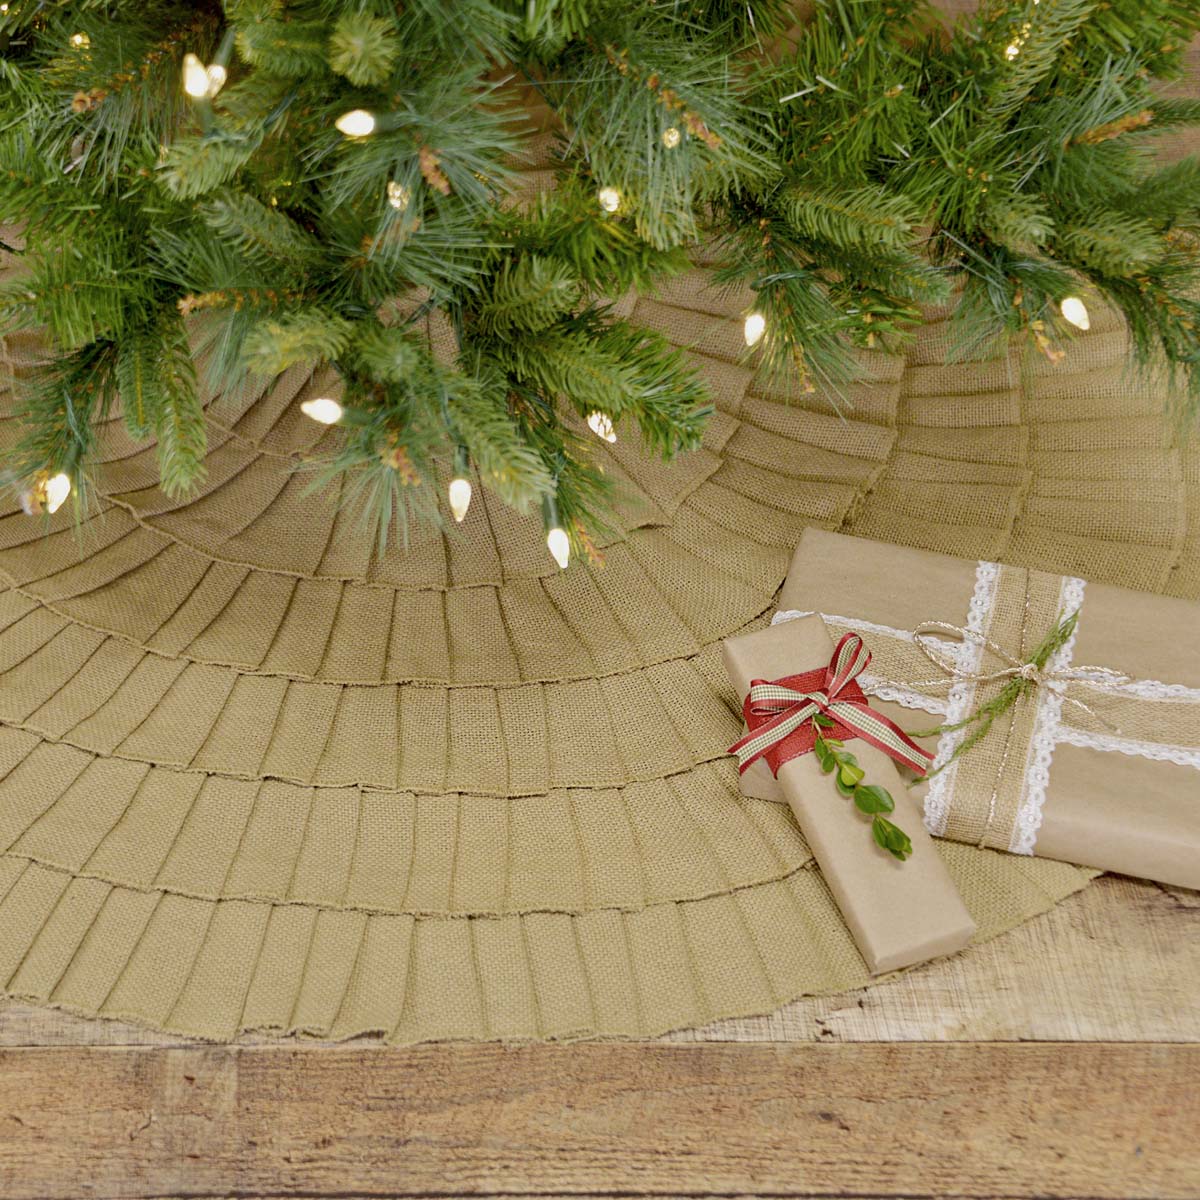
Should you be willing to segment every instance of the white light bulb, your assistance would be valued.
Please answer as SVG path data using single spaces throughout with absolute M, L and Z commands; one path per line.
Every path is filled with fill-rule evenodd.
M 662 134 L 662 142 L 665 148 L 672 149 L 678 147 L 681 141 L 681 131 L 676 127 L 672 126 L 664 130 Z
M 747 347 L 753 347 L 760 341 L 764 334 L 766 326 L 766 320 L 763 314 L 757 312 L 753 312 L 745 318 L 744 329 L 744 337 Z
M 602 209 L 607 212 L 614 213 L 619 209 L 621 201 L 621 195 L 615 188 L 609 187 L 604 187 L 598 193 L 597 199 Z
M 76 33 L 71 36 L 70 41 L 73 46 L 77 48 L 85 48 L 90 46 L 90 39 L 86 33 Z
M 227 77 L 226 68 L 220 64 L 214 63 L 207 67 L 206 74 L 208 81 L 208 95 L 215 97 L 226 81 Z
M 1061 313 L 1066 320 L 1081 330 L 1087 331 L 1090 327 L 1090 319 L 1088 311 L 1084 303 L 1078 296 L 1068 296 L 1062 300 L 1060 307 Z
M 547 545 L 551 554 L 560 568 L 564 569 L 568 566 L 570 550 L 568 536 L 562 528 L 557 526 L 549 530 L 547 537 Z
M 407 208 L 411 200 L 411 192 L 409 188 L 395 180 L 391 180 L 387 183 L 386 191 L 388 202 L 395 210 L 402 211 Z
M 210 83 L 208 75 L 200 59 L 194 53 L 189 53 L 184 56 L 183 71 L 183 86 L 186 93 L 193 98 L 198 99 L 203 98 L 208 95 Z
M 348 137 L 367 137 L 374 131 L 376 122 L 372 113 L 361 109 L 355 109 L 345 113 L 336 120 L 335 124 L 338 130 Z
M 587 417 L 587 424 L 594 434 L 609 443 L 615 443 L 617 438 L 611 418 L 606 414 L 599 411 L 594 411 Z
M 1014 41 L 1007 46 L 1005 50 L 1005 56 L 1010 61 L 1014 60 L 1018 55 L 1020 51 L 1020 44 Z
M 337 423 L 345 413 L 342 407 L 336 400 L 324 397 L 303 401 L 300 406 L 301 410 L 305 415 L 322 424 L 331 425 Z
M 46 510 L 52 514 L 58 510 L 70 494 L 71 488 L 71 481 L 68 475 L 64 473 L 60 473 L 45 481 L 45 496 Z
M 468 480 L 460 476 L 451 480 L 448 489 L 449 505 L 457 523 L 461 523 L 467 513 L 472 497 L 472 486 Z

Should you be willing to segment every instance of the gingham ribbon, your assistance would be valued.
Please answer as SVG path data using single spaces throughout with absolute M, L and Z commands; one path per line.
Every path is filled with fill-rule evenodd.
M 813 750 L 817 734 L 811 719 L 820 712 L 835 723 L 822 731 L 822 736 L 845 741 L 858 737 L 924 776 L 934 757 L 911 740 L 896 724 L 870 707 L 856 677 L 869 666 L 871 656 L 859 634 L 846 633 L 839 642 L 828 665 L 773 681 L 753 680 L 742 710 L 749 731 L 728 750 L 738 757 L 740 774 L 763 756 L 775 775 L 784 763 Z

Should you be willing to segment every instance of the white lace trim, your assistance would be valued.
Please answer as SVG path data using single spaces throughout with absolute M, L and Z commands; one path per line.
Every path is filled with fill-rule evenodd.
M 850 629 L 861 634 L 871 634 L 911 643 L 915 641 L 915 632 L 838 614 L 800 610 L 781 610 L 774 615 L 771 622 L 772 626 L 805 617 L 819 615 L 826 623 Z M 962 642 L 925 635 L 927 641 L 938 647 L 944 654 L 952 659 L 957 659 L 962 646 Z M 923 702 L 918 707 L 926 707 Z
M 770 624 L 774 625 L 819 614 L 825 622 L 852 629 L 860 633 L 871 633 L 899 640 L 913 641 L 914 637 L 912 632 L 868 621 L 836 614 L 802 610 L 781 610 L 774 614 Z
M 958 763 L 949 761 L 957 747 L 968 734 L 967 729 L 948 731 L 940 736 L 932 768 L 937 773 L 932 775 L 924 802 L 924 824 L 931 835 L 942 836 L 945 831 L 952 802 Z M 999 577 L 999 564 L 982 561 L 977 562 L 975 583 L 968 611 L 965 628 L 981 638 L 985 637 L 995 600 Z M 949 686 L 944 723 L 955 724 L 969 716 L 976 690 L 974 682 L 960 681 Z M 965 639 L 958 647 L 957 664 L 963 674 L 978 674 L 984 648 L 980 640 Z
M 1200 701 L 1200 689 L 1193 688 L 1180 684 L 1171 684 L 1149 679 L 1136 679 L 1121 683 L 1111 683 L 1100 672 L 1092 673 L 1084 671 L 1079 673 L 1078 678 L 1082 680 L 1092 679 L 1103 683 L 1105 691 L 1144 700 L 1168 702 L 1179 701 L 1196 703 Z
M 1110 734 L 1098 734 L 1063 725 L 1058 731 L 1057 744 L 1068 744 L 1108 752 L 1115 752 L 1200 769 L 1200 749 L 1166 744 L 1152 743 Z
M 859 676 L 859 682 L 866 694 L 884 700 L 896 702 L 907 708 L 922 710 L 937 716 L 945 716 L 949 707 L 946 699 L 931 696 L 885 681 L 868 673 L 864 673 Z
M 1020 802 L 1008 848 L 1014 853 L 1032 855 L 1042 820 L 1054 750 L 1061 733 L 1061 717 L 1065 684 L 1050 681 L 1037 689 L 1036 712 Z M 1058 611 L 1065 616 L 1076 614 L 1081 617 L 1086 581 L 1073 577 L 1064 577 L 1061 584 Z M 1047 672 L 1064 671 L 1071 665 L 1079 620 L 1068 639 L 1047 662 Z

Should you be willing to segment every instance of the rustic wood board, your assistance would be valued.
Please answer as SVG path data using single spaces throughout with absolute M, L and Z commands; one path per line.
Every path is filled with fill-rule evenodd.
M 1194 1197 L 1200 1187 L 1200 1046 L 1027 1044 L 957 1045 L 590 1045 L 466 1045 L 397 1049 L 198 1047 L 25 1048 L 0 1051 L 0 1194 L 9 1200 L 67 1197 L 373 1196 L 603 1194 L 607 1196 L 769 1196 Z
M 724 1022 L 670 1036 L 675 1041 L 943 1041 L 1059 1040 L 1200 1042 L 1200 894 L 1107 875 L 1043 915 L 991 941 L 878 986 L 833 996 L 802 999 L 769 1016 Z M 88 1021 L 48 1009 L 14 1005 L 0 1009 L 0 1046 L 101 1045 L 180 1045 L 184 1040 L 112 1021 Z M 260 1043 L 266 1039 L 244 1038 L 242 1043 Z M 351 1044 L 370 1045 L 369 1038 Z

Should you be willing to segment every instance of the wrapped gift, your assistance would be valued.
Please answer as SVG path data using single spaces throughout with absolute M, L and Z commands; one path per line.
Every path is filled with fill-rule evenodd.
M 869 658 L 860 638 L 843 638 L 836 649 L 819 617 L 795 620 L 724 642 L 725 667 L 735 688 L 745 699 L 750 732 L 738 745 L 739 757 L 767 771 L 791 807 L 826 882 L 871 972 L 882 973 L 956 951 L 969 941 L 975 926 L 894 765 L 894 757 L 923 770 L 929 757 L 896 730 L 894 734 L 867 703 L 856 679 Z M 819 729 L 853 753 L 865 785 L 886 790 L 895 803 L 886 820 L 907 834 L 912 850 L 903 860 L 872 838 L 873 822 L 849 796 L 840 795 L 832 775 L 823 770 L 815 742 Z M 754 701 L 761 700 L 761 714 L 755 716 Z
M 976 562 L 809 529 L 795 554 L 775 620 L 817 611 L 835 636 L 852 629 L 868 639 L 875 658 L 861 684 L 871 701 L 909 731 L 959 725 L 924 743 L 936 752 L 930 778 L 912 789 L 923 804 L 925 827 L 934 835 L 1022 854 L 1035 854 L 1186 887 L 1200 888 L 1200 607 L 1187 601 L 988 562 Z M 742 778 L 746 793 L 781 800 L 775 781 L 760 769 Z

